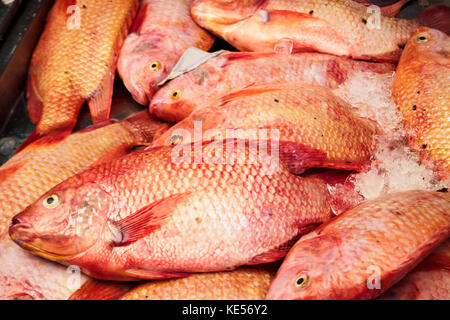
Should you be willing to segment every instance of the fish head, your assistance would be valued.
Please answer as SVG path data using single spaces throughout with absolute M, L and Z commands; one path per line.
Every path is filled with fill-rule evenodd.
M 266 0 L 198 0 L 191 6 L 191 14 L 195 21 L 202 27 L 215 31 L 220 26 L 229 25 L 245 19 L 253 15 Z
M 19 245 L 35 254 L 54 261 L 66 260 L 85 252 L 98 241 L 106 225 L 111 203 L 109 195 L 95 184 L 76 182 L 76 176 L 52 189 L 35 202 L 13 218 L 9 231 L 10 237 Z
M 402 62 L 406 61 L 411 62 L 415 61 L 419 58 L 422 62 L 424 59 L 433 61 L 442 64 L 450 64 L 450 37 L 446 34 L 438 30 L 424 27 L 417 28 L 411 37 L 408 41 L 402 55 Z
M 333 263 L 338 256 L 335 240 L 316 236 L 314 231 L 306 236 L 305 236 L 294 245 L 283 262 L 274 279 L 267 294 L 267 299 L 272 300 L 307 300 L 326 296 L 329 292 L 331 285 L 337 281 L 338 275 L 331 270 Z M 316 237 L 309 239 L 310 236 Z
M 143 105 L 149 105 L 152 97 L 158 89 L 158 84 L 167 77 L 179 58 L 176 46 L 170 38 L 156 33 L 138 35 L 134 33 L 129 35 L 122 48 L 118 63 L 118 69 L 125 85 L 136 101 Z
M 172 122 L 180 121 L 188 116 L 199 106 L 204 106 L 209 101 L 211 97 L 220 85 L 220 81 L 222 77 L 220 66 L 213 65 L 212 63 L 207 63 L 193 70 L 174 79 L 165 85 L 154 95 L 149 108 L 150 112 L 157 117 Z

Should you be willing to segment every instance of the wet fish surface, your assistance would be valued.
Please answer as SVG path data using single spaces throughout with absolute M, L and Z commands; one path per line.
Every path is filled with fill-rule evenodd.
M 441 243 L 447 239 L 450 233 L 450 194 L 415 190 L 387 195 L 372 201 L 367 201 L 344 213 L 300 239 L 289 252 L 269 289 L 267 299 L 370 299 L 375 298 L 388 289 L 407 274 Z

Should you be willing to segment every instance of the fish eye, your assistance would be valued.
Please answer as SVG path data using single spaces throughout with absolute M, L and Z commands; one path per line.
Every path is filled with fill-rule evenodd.
M 150 66 L 151 71 L 156 71 L 160 69 L 161 67 L 161 65 L 159 61 L 155 61 L 151 63 Z
M 174 90 L 171 94 L 171 98 L 174 100 L 178 100 L 180 98 L 181 92 L 178 88 L 177 90 Z
M 53 194 L 44 199 L 43 203 L 44 207 L 49 208 L 47 209 L 52 209 L 58 206 L 59 202 L 59 197 L 55 194 Z
M 295 283 L 297 288 L 299 288 L 303 289 L 307 287 L 308 287 L 310 281 L 308 275 L 304 274 L 303 274 L 298 277 L 297 278 Z
M 181 143 L 183 139 L 184 138 L 180 135 L 173 135 L 170 139 L 170 141 L 169 141 L 171 145 L 177 145 Z
M 423 35 L 419 35 L 418 37 L 417 35 L 416 42 L 417 43 L 424 43 L 429 41 L 429 38 L 427 36 Z

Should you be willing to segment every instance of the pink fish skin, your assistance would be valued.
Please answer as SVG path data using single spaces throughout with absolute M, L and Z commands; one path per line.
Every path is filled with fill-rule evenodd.
M 167 145 L 199 141 L 208 141 L 214 138 L 236 138 L 251 141 L 269 139 L 279 140 L 279 149 L 280 159 L 293 174 L 300 174 L 310 168 L 330 168 L 344 170 L 362 171 L 368 166 L 377 147 L 377 137 L 383 133 L 374 122 L 358 116 L 350 105 L 336 96 L 329 89 L 305 82 L 283 83 L 252 87 L 231 93 L 193 112 L 190 116 L 179 122 L 152 142 L 152 146 Z M 277 137 L 272 134 L 276 129 Z
M 40 256 L 65 264 L 80 266 L 85 273 L 104 280 L 127 280 L 181 277 L 189 273 L 231 270 L 239 266 L 266 263 L 279 260 L 299 237 L 333 216 L 326 178 L 311 177 L 305 178 L 293 175 L 281 164 L 277 165 L 275 156 L 259 152 L 249 145 L 235 144 L 233 150 L 229 149 L 232 144 L 219 142 L 174 147 L 160 147 L 132 153 L 114 161 L 99 165 L 69 179 L 49 191 L 40 199 L 14 218 L 9 231 L 11 237 L 21 246 Z M 216 159 L 222 147 L 228 155 L 224 162 Z
M 391 300 L 450 300 L 450 240 L 447 240 L 420 264 L 400 281 L 380 297 L 380 299 Z
M 185 50 L 190 47 L 196 47 L 207 51 L 212 46 L 214 38 L 196 24 L 191 18 L 190 11 L 192 0 L 143 0 L 131 33 L 127 37 L 121 50 L 118 62 L 118 71 L 125 85 L 137 102 L 147 106 L 152 96 L 158 88 L 157 84 L 163 80 L 170 72 Z
M 303 51 L 315 51 L 365 60 L 395 62 L 399 60 L 402 49 L 413 30 L 422 25 L 439 29 L 445 32 L 450 31 L 450 8 L 446 6 L 436 6 L 428 8 L 417 19 L 409 20 L 383 16 L 380 11 L 371 11 L 362 4 L 349 0 L 249 0 L 245 1 L 233 0 L 198 0 L 193 5 L 191 11 L 194 20 L 201 26 L 221 37 L 241 51 L 260 51 L 271 52 L 280 48 L 286 48 L 294 52 Z
M 226 52 L 209 60 L 195 69 L 174 79 L 162 87 L 153 97 L 149 109 L 152 114 L 164 120 L 174 122 L 183 120 L 194 110 L 205 105 L 206 100 L 220 97 L 234 91 L 253 85 L 261 85 L 265 84 L 304 81 L 334 89 L 351 78 L 354 73 L 366 72 L 385 73 L 392 72 L 396 69 L 392 64 L 363 62 L 325 54 L 311 53 L 285 54 L 278 53 Z M 176 98 L 173 93 L 177 93 Z
M 401 279 L 416 266 L 450 235 L 450 193 L 445 193 L 415 190 L 387 195 L 378 199 L 364 202 L 354 208 L 343 213 L 300 239 L 289 252 L 270 287 L 267 299 L 345 299 L 373 299 L 380 295 Z
M 375 5 L 379 6 L 382 14 L 389 17 L 395 17 L 400 11 L 405 4 L 411 0 L 389 0 L 385 1 L 383 0 L 379 1 L 369 0 L 368 1 L 364 0 L 354 0 L 354 1 L 365 5 L 366 6 L 370 6 Z

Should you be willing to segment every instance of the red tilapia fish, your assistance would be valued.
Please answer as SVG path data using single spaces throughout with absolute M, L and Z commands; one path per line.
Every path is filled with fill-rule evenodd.
M 179 277 L 196 272 L 210 272 L 230 270 L 242 265 L 266 263 L 280 259 L 300 236 L 331 217 L 330 196 L 325 178 L 304 178 L 290 174 L 270 152 L 234 141 L 230 143 L 222 142 L 153 148 L 136 152 L 87 170 L 58 185 L 13 219 L 9 232 L 13 240 L 33 253 L 61 263 L 80 266 L 85 273 L 104 280 L 128 280 Z
M 66 299 L 86 281 L 87 277 L 80 272 L 79 268 L 67 268 L 56 263 L 39 258 L 20 248 L 10 239 L 0 239 L 0 300 L 59 300 Z
M 94 123 L 108 120 L 110 110 L 117 56 L 121 46 L 139 6 L 139 0 L 119 0 L 109 1 L 87 0 L 57 0 L 54 5 L 49 15 L 47 24 L 31 60 L 27 93 L 28 99 L 28 110 L 31 121 L 38 124 L 34 131 L 22 147 L 44 135 L 56 130 L 70 132 L 76 123 L 78 114 L 83 104 L 87 101 L 89 106 Z
M 23 151 L 13 157 L 0 168 L 0 299 L 65 299 L 85 281 L 86 277 L 75 274 L 60 265 L 41 259 L 21 249 L 8 237 L 7 232 L 12 217 L 20 212 L 35 201 L 45 192 L 69 177 L 95 164 L 115 158 L 125 154 L 135 145 L 151 143 L 153 135 L 165 129 L 167 125 L 152 119 L 147 112 L 143 112 L 118 123 L 113 123 L 103 126 L 98 125 L 66 136 L 52 134 L 36 141 L 27 146 Z M 47 206 L 52 207 L 50 202 Z
M 381 15 L 380 11 L 367 8 L 362 4 L 349 0 L 248 0 L 244 1 L 234 0 L 198 0 L 193 5 L 191 11 L 193 18 L 198 24 L 224 39 L 241 51 L 271 51 L 275 50 L 316 51 L 359 59 L 397 62 L 400 56 L 401 49 L 407 41 L 412 31 L 421 25 L 440 28 L 450 31 L 448 20 L 450 16 L 450 9 L 445 6 L 431 7 L 415 20 L 397 19 Z
M 267 299 L 370 299 L 375 298 L 401 279 L 450 235 L 450 194 L 417 190 L 387 195 L 379 199 L 365 202 L 333 219 L 299 240 L 290 251 L 279 270 L 269 290 Z
M 349 105 L 333 94 L 331 90 L 317 85 L 301 82 L 302 83 L 278 84 L 262 86 L 255 86 L 231 94 L 195 111 L 191 115 L 168 130 L 153 142 L 154 146 L 223 139 L 264 140 L 276 140 L 279 145 L 280 158 L 292 173 L 298 174 L 309 168 L 318 167 L 361 171 L 365 165 L 370 164 L 370 159 L 376 148 L 375 137 L 382 133 L 374 122 L 358 117 Z
M 143 0 L 141 4 L 141 8 L 131 32 L 125 41 L 118 60 L 118 71 L 126 87 L 132 94 L 135 100 L 141 104 L 148 105 L 153 94 L 158 88 L 157 84 L 167 77 L 174 66 L 185 50 L 190 47 L 196 47 L 208 51 L 213 42 L 213 37 L 197 25 L 191 18 L 190 11 L 192 0 Z
M 410 145 L 419 155 L 422 161 L 433 168 L 443 180 L 450 179 L 450 56 L 450 37 L 440 31 L 427 28 L 419 28 L 408 42 L 402 55 L 394 78 L 393 93 L 394 100 L 403 114 Z
M 450 300 L 450 240 L 448 240 L 440 246 L 417 267 L 400 281 L 379 298 L 381 299 L 402 300 Z
M 150 112 L 160 118 L 173 122 L 182 120 L 194 110 L 204 105 L 205 101 L 212 98 L 222 96 L 236 90 L 245 88 L 251 85 L 260 85 L 269 83 L 305 81 L 330 88 L 335 89 L 350 78 L 355 73 L 367 72 L 384 73 L 393 72 L 395 67 L 390 64 L 382 64 L 357 61 L 325 54 L 311 53 L 288 54 L 239 52 L 226 52 L 209 60 L 195 69 L 176 78 L 161 88 L 152 99 L 150 106 Z

